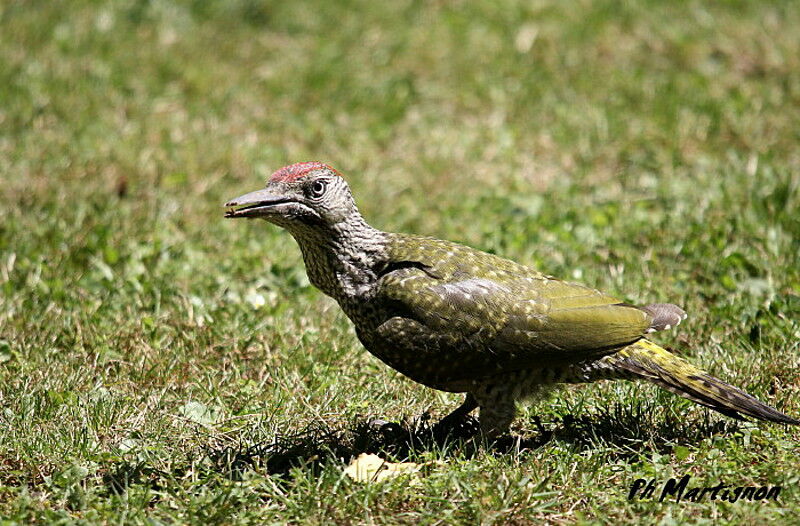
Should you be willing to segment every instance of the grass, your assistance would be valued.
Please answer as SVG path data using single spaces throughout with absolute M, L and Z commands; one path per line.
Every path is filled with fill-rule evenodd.
M 649 386 L 619 383 L 567 388 L 521 414 L 516 432 L 535 438 L 534 415 L 539 415 L 554 437 L 539 448 L 519 453 L 472 452 L 461 445 L 392 449 L 364 425 L 375 416 L 395 422 L 445 414 L 458 399 L 408 382 L 363 351 L 339 307 L 311 287 L 291 237 L 263 223 L 223 221 L 221 202 L 259 186 L 271 171 L 292 161 L 327 160 L 347 175 L 364 215 L 377 227 L 457 240 L 605 290 L 631 302 L 674 301 L 691 313 L 679 330 L 656 339 L 793 416 L 800 415 L 800 51 L 800 9 L 791 2 L 417 2 L 124 1 L 12 2 L 0 6 L 0 512 L 11 523 L 515 523 L 789 523 L 798 514 L 798 430 L 763 424 L 737 424 Z M 626 500 L 636 478 L 667 479 L 689 473 L 697 485 L 781 485 L 778 503 L 668 503 Z M 378 450 L 391 460 L 445 461 L 416 484 L 402 478 L 378 484 L 355 483 L 341 474 L 351 456 Z

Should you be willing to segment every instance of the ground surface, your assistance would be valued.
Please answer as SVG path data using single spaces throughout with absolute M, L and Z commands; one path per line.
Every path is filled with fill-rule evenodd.
M 458 240 L 612 292 L 631 302 L 673 301 L 691 314 L 679 330 L 656 339 L 793 416 L 800 414 L 800 9 L 791 2 L 522 2 L 299 2 L 127 1 L 111 3 L 4 2 L 0 9 L 0 515 L 19 522 L 148 523 L 459 523 L 682 522 L 747 523 L 796 520 L 800 509 L 800 431 L 773 425 L 737 424 L 652 387 L 622 383 L 569 388 L 522 414 L 515 431 L 536 438 L 535 414 L 554 435 L 544 446 L 520 454 L 470 453 L 466 446 L 384 449 L 389 460 L 445 460 L 417 482 L 354 483 L 341 470 L 355 452 L 380 450 L 383 443 L 363 428 L 375 416 L 395 422 L 445 414 L 459 399 L 409 383 L 362 350 L 342 312 L 307 283 L 298 251 L 289 236 L 263 223 L 222 220 L 222 201 L 261 186 L 269 172 L 292 161 L 327 160 L 347 174 L 364 214 L 375 226 Z M 627 501 L 628 488 L 638 478 L 666 479 L 689 473 L 694 485 L 781 485 L 778 503 L 671 503 Z

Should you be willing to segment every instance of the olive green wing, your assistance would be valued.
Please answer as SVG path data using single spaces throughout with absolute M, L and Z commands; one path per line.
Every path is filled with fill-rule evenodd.
M 530 367 L 571 363 L 602 356 L 640 339 L 651 325 L 651 316 L 641 309 L 621 303 L 617 299 L 581 285 L 557 280 L 510 261 L 463 246 L 436 240 L 425 240 L 426 251 L 417 250 L 418 243 L 404 253 L 396 249 L 393 255 L 394 268 L 382 276 L 378 293 L 384 303 L 393 306 L 392 316 L 377 329 L 386 344 L 415 351 L 415 358 L 431 359 L 433 371 L 443 359 L 452 363 L 447 377 L 436 380 L 467 379 Z

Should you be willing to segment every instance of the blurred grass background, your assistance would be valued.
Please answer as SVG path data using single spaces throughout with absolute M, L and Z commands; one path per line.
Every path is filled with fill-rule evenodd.
M 363 213 L 375 227 L 451 238 L 605 290 L 634 303 L 663 300 L 682 304 L 691 315 L 678 333 L 658 337 L 713 372 L 794 416 L 800 415 L 800 175 L 800 10 L 794 2 L 446 1 L 84 1 L 13 1 L 0 3 L 0 516 L 20 522 L 161 523 L 365 522 L 369 523 L 712 522 L 788 521 L 798 513 L 797 431 L 768 425 L 736 425 L 651 387 L 623 384 L 570 388 L 523 413 L 517 432 L 535 435 L 531 415 L 539 414 L 556 435 L 546 446 L 522 455 L 468 457 L 458 451 L 414 451 L 412 459 L 444 458 L 448 464 L 413 486 L 404 481 L 363 486 L 342 478 L 341 446 L 368 417 L 401 418 L 445 414 L 458 398 L 413 385 L 365 353 L 336 305 L 309 286 L 298 251 L 288 235 L 261 222 L 223 222 L 221 202 L 262 185 L 269 173 L 289 162 L 323 159 L 346 173 Z M 779 503 L 704 503 L 676 505 L 626 501 L 633 479 L 688 474 L 698 484 L 783 485 Z M 317 437 L 280 470 L 252 448 L 303 432 Z

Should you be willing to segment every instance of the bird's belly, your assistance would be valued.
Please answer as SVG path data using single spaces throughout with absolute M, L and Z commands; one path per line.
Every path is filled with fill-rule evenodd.
M 454 381 L 447 376 L 445 369 L 446 364 L 433 363 L 429 360 L 425 360 L 411 349 L 406 349 L 388 345 L 375 333 L 374 329 L 360 327 L 356 325 L 356 332 L 359 339 L 367 350 L 387 365 L 412 380 L 431 388 L 448 392 L 467 392 L 473 384 L 472 380 Z
M 387 339 L 385 333 L 387 322 L 394 319 L 394 314 L 372 304 L 368 301 L 360 302 L 339 301 L 340 305 L 354 324 L 359 340 L 368 351 L 389 366 L 414 381 L 428 387 L 447 392 L 467 392 L 487 376 L 492 376 L 500 372 L 495 368 L 498 364 L 488 360 L 488 354 L 470 349 L 468 345 L 456 345 L 435 334 L 430 339 L 428 334 L 416 334 L 409 332 L 403 337 Z M 404 330 L 397 331 L 402 335 Z
M 498 374 L 487 371 L 488 375 L 478 375 L 473 378 L 458 378 L 453 376 L 453 370 L 458 367 L 454 364 L 450 364 L 425 360 L 412 350 L 404 349 L 388 348 L 373 334 L 357 332 L 359 339 L 368 351 L 389 366 L 415 382 L 437 390 L 456 393 L 471 392 L 485 384 L 506 386 L 514 392 L 514 398 L 520 401 L 540 393 L 544 386 L 565 382 L 579 383 L 586 380 L 577 380 L 578 367 L 557 367 L 531 368 L 505 372 Z

